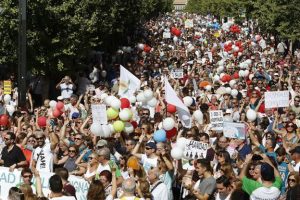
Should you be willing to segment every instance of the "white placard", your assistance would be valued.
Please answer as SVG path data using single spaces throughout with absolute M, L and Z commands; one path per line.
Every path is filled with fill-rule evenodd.
M 212 110 L 214 111 L 210 111 L 210 120 L 211 126 L 212 128 L 210 129 L 215 130 L 223 130 L 223 121 L 224 123 L 223 115 L 223 111 L 221 110 Z
M 191 140 L 187 140 L 186 143 L 184 151 L 183 157 L 189 160 L 193 159 L 197 159 L 206 158 L 207 152 L 208 147 L 209 149 L 209 144 L 204 143 L 197 141 Z
M 230 138 L 245 139 L 246 135 L 246 128 L 245 124 L 241 123 L 237 123 L 225 122 L 223 124 L 223 133 L 225 137 Z
M 9 190 L 12 187 L 14 187 L 19 184 L 22 183 L 21 171 L 16 170 L 13 172 L 9 172 L 9 168 L 5 167 L 0 167 L 0 198 L 3 199 L 7 199 Z M 87 193 L 89 188 L 89 183 L 82 178 L 81 178 L 71 175 L 68 180 L 75 187 L 77 200 L 86 200 Z M 42 184 L 43 194 L 47 197 L 50 192 L 49 187 L 49 180 L 53 173 L 50 173 L 44 172 L 40 174 Z M 32 181 L 35 185 L 36 181 L 34 177 Z
M 102 104 L 93 104 L 92 106 L 91 104 L 92 114 L 93 122 L 97 122 L 101 124 L 106 124 L 108 123 L 107 120 L 106 105 Z
M 183 69 L 173 69 L 171 72 L 173 78 L 178 79 L 183 78 L 184 74 Z
M 164 39 L 168 39 L 171 38 L 171 33 L 169 32 L 163 32 L 163 37 Z
M 289 107 L 289 91 L 274 91 L 272 92 L 265 92 L 265 108 L 272 108 L 285 107 Z
M 186 20 L 185 21 L 185 28 L 192 28 L 193 26 L 193 20 L 192 19 L 188 19 Z

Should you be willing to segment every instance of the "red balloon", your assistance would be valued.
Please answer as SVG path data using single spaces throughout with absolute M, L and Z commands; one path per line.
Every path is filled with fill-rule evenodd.
M 177 130 L 174 126 L 174 128 L 168 131 L 166 131 L 166 135 L 167 139 L 171 139 L 172 137 L 176 136 L 177 132 Z
M 225 74 L 221 79 L 222 82 L 229 82 L 231 80 L 231 76 L 227 74 Z
M 128 108 L 130 108 L 130 101 L 126 98 L 122 98 L 120 99 L 121 103 L 121 109 Z
M 2 115 L 0 118 L 0 125 L 3 126 L 7 126 L 9 121 L 9 117 L 6 115 Z
M 58 110 L 62 110 L 64 107 L 64 103 L 60 101 L 58 101 L 56 105 L 56 107 Z
M 177 28 L 173 27 L 171 29 L 171 33 L 174 34 L 176 29 Z
M 144 51 L 148 53 L 151 51 L 151 47 L 145 44 L 144 47 Z
M 239 77 L 238 71 L 237 73 L 236 71 L 233 75 L 234 80 L 235 79 L 238 79 Z
M 175 113 L 176 111 L 176 106 L 175 106 L 171 104 L 167 104 L 167 112 L 171 113 Z
M 57 118 L 58 117 L 63 113 L 58 109 L 56 109 L 58 108 L 54 109 L 52 113 L 53 117 Z
M 43 116 L 42 116 L 38 118 L 38 125 L 41 127 L 46 127 L 47 123 L 47 117 Z
M 138 127 L 138 125 L 136 121 L 132 121 L 129 123 L 131 123 L 134 128 L 134 129 Z
M 181 34 L 181 31 L 178 29 L 177 28 L 174 32 L 174 36 L 175 34 L 178 38 Z

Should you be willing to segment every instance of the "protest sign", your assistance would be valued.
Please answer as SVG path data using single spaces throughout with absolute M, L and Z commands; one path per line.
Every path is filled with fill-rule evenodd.
M 274 91 L 272 92 L 265 92 L 265 108 L 272 108 L 285 107 L 289 107 L 289 91 Z
M 163 32 L 163 37 L 164 39 L 168 39 L 171 38 L 171 33 L 169 32 Z
M 185 21 L 185 28 L 192 28 L 193 26 L 193 20 L 192 19 L 188 19 L 186 20 Z
M 241 123 L 237 123 L 225 122 L 223 124 L 223 132 L 224 136 L 230 138 L 245 139 L 246 133 L 246 129 L 245 124 Z
M 211 126 L 212 128 L 210 129 L 215 130 L 223 130 L 223 121 L 224 123 L 223 116 L 223 111 L 221 110 L 212 110 L 214 111 L 210 111 L 210 120 Z
M 92 114 L 93 122 L 97 122 L 101 124 L 106 124 L 108 123 L 107 120 L 106 105 L 102 104 L 93 104 L 92 106 L 91 104 Z
M 9 190 L 10 188 L 20 184 L 21 183 L 22 183 L 21 171 L 15 170 L 13 171 L 15 172 L 9 172 L 9 168 L 5 167 L 0 167 L 0 198 L 3 199 L 7 199 Z M 68 180 L 75 187 L 77 200 L 85 200 L 88 198 L 86 198 L 89 186 L 89 183 L 83 179 L 75 176 L 71 175 Z M 42 172 L 44 173 L 40 173 L 40 174 L 42 185 L 43 192 L 46 197 L 50 193 L 49 186 L 49 178 L 54 174 L 52 173 Z M 36 182 L 36 181 L 34 177 L 32 181 L 35 186 Z
M 184 69 L 173 69 L 171 72 L 173 78 L 178 79 L 183 78 L 184 73 L 183 70 Z
M 11 94 L 12 90 L 12 85 L 10 80 L 3 81 L 4 85 L 3 83 L 4 94 Z
M 183 155 L 184 157 L 185 158 L 189 160 L 193 159 L 197 159 L 206 158 L 207 150 L 209 147 L 209 145 L 208 144 L 197 141 L 191 140 L 187 140 L 186 143 Z

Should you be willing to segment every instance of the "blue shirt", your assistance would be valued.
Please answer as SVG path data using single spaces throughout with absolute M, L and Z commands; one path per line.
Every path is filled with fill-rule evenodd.
M 282 181 L 281 190 L 281 194 L 284 194 L 286 191 L 286 185 L 289 172 L 288 168 L 288 164 L 286 162 L 282 162 L 279 164 L 278 162 L 278 170 L 280 174 Z
M 266 148 L 265 148 L 261 143 L 259 147 L 260 149 L 260 150 L 268 156 L 273 158 L 274 160 L 274 162 L 275 160 L 277 164 L 277 156 L 275 152 L 267 152 Z

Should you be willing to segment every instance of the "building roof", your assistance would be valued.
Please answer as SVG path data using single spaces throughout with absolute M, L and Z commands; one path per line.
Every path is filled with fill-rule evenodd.
M 174 0 L 174 3 L 172 4 L 176 5 L 180 5 L 185 4 L 183 5 L 187 4 L 187 1 L 189 0 Z

